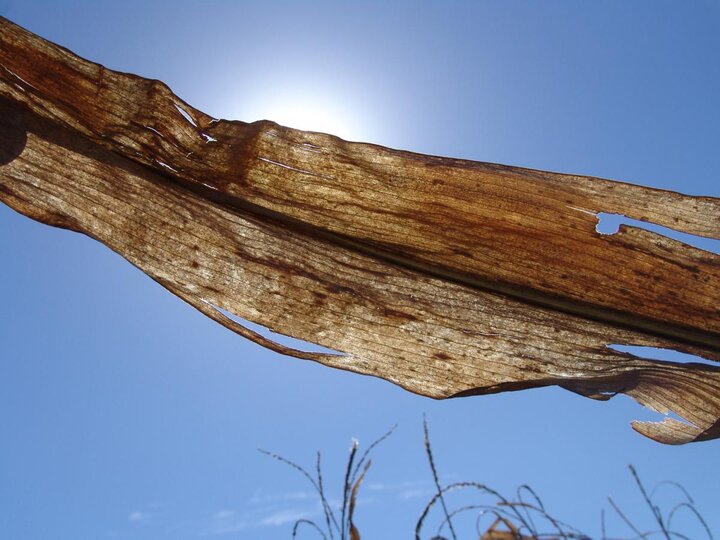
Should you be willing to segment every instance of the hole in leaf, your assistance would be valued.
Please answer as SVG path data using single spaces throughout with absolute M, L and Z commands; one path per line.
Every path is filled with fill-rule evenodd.
M 305 352 L 321 353 L 339 356 L 346 356 L 346 354 L 339 351 L 324 347 L 323 346 L 275 332 L 264 326 L 242 318 L 220 307 L 211 304 L 215 309 L 236 323 L 253 331 L 270 340 L 280 344 L 286 347 L 293 348 Z
M 162 137 L 164 137 L 158 130 L 152 127 L 148 126 L 143 126 L 147 129 L 153 132 L 159 136 Z
M 25 80 L 14 72 L 3 65 L 3 69 L 16 79 L 22 82 L 22 84 L 26 85 L 26 86 L 34 89 L 37 90 L 37 88 L 33 85 Z M 17 86 L 22 90 L 25 91 L 25 89 L 21 86 L 16 83 L 14 84 Z
M 652 423 L 661 422 L 666 419 L 672 419 L 686 425 L 694 426 L 694 424 L 673 411 L 672 409 L 668 409 L 667 411 L 663 412 L 656 411 L 648 407 L 641 405 L 638 410 L 634 415 L 635 417 L 635 421 L 643 423 L 648 422 Z M 629 396 L 622 396 L 627 399 L 633 401 Z
M 616 234 L 619 230 L 620 225 L 628 225 L 639 228 L 682 242 L 688 245 L 713 253 L 720 254 L 720 240 L 682 232 L 671 228 L 644 221 L 633 219 L 621 214 L 608 213 L 602 212 L 597 214 L 598 222 L 596 226 L 596 231 L 601 234 L 606 235 Z
M 197 124 L 191 115 L 182 107 L 176 104 L 175 105 L 175 106 L 179 113 L 190 123 L 195 127 L 197 127 Z
M 673 349 L 668 349 L 655 347 L 617 344 L 609 344 L 608 348 L 615 351 L 631 354 L 634 356 L 647 359 L 680 363 L 697 363 L 720 368 L 720 364 L 692 354 L 680 352 Z
M 155 160 L 159 165 L 171 171 L 176 173 L 178 172 L 177 169 L 176 169 L 169 165 L 161 161 L 157 160 Z

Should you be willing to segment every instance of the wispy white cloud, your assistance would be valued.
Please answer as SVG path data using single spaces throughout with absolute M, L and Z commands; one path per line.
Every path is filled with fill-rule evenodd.
M 219 510 L 212 515 L 212 518 L 218 520 L 228 519 L 236 516 L 237 512 L 233 510 L 226 510 L 222 509 L 224 510 Z
M 220 509 L 214 512 L 204 520 L 197 521 L 191 528 L 195 530 L 195 534 L 202 536 L 218 536 L 250 529 L 284 526 L 295 522 L 300 519 L 312 519 L 320 514 L 319 506 L 315 504 L 308 505 L 304 504 L 299 507 L 275 504 L 262 505 L 253 507 L 244 510 Z
M 397 498 L 405 500 L 417 498 L 431 498 L 435 492 L 435 491 L 429 488 L 413 488 L 400 491 Z
M 225 515 L 225 517 L 218 517 L 218 512 L 211 518 L 210 523 L 202 527 L 200 535 L 205 536 L 222 535 L 241 531 L 253 526 L 252 524 L 247 521 L 242 517 L 237 515 L 234 512 L 230 515 Z
M 315 492 L 311 491 L 294 491 L 291 492 L 268 494 L 257 493 L 251 498 L 249 502 L 254 505 L 267 504 L 288 501 L 303 501 L 317 499 L 319 495 Z
M 294 509 L 285 509 L 273 513 L 261 519 L 258 525 L 261 526 L 279 526 L 294 522 L 300 519 L 308 519 L 312 515 L 305 511 Z
M 288 526 L 301 519 L 317 520 L 323 516 L 322 504 L 317 493 L 313 491 L 292 491 L 276 493 L 257 493 L 242 506 L 234 508 L 232 506 L 222 507 L 194 518 L 186 515 L 184 520 L 178 521 L 169 516 L 167 512 L 151 509 L 150 505 L 136 510 L 127 515 L 127 519 L 132 527 L 141 524 L 163 527 L 168 535 L 174 535 L 181 533 L 186 536 L 209 537 L 228 535 L 242 531 L 257 530 L 264 528 Z M 328 503 L 332 509 L 339 509 L 342 501 L 328 498 Z M 368 501 L 358 501 L 359 505 Z
M 404 481 L 402 482 L 389 483 L 377 482 L 368 483 L 364 487 L 367 489 L 373 491 L 400 491 L 406 489 L 430 485 L 428 481 Z
M 432 484 L 428 481 L 405 481 L 394 483 L 383 483 L 377 482 L 366 485 L 366 490 L 378 493 L 385 493 L 398 499 L 405 500 L 423 497 L 431 497 L 434 492 Z
M 139 522 L 144 521 L 148 518 L 148 514 L 140 511 L 135 511 L 131 513 L 130 513 L 128 517 L 128 521 L 136 523 Z

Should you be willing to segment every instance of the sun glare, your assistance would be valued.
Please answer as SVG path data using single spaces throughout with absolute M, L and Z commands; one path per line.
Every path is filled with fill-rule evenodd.
M 337 108 L 331 107 L 327 104 L 323 104 L 304 101 L 293 103 L 286 102 L 267 106 L 268 118 L 283 125 L 299 129 L 328 133 L 345 138 L 358 138 L 358 126 L 354 124 L 353 120 Z
M 285 126 L 303 130 L 314 131 L 332 134 L 353 141 L 371 141 L 373 135 L 368 115 L 363 115 L 356 100 L 352 100 L 341 97 L 334 98 L 329 91 L 299 93 L 296 88 L 289 88 L 284 92 L 276 92 L 253 96 L 246 96 L 242 105 L 233 111 L 233 117 L 246 121 L 251 121 L 264 119 L 273 121 Z

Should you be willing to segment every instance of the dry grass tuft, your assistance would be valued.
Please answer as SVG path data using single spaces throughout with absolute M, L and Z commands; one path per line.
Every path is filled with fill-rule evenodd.
M 546 509 L 539 495 L 529 485 L 520 485 L 512 499 L 481 483 L 469 481 L 457 482 L 445 485 L 441 483 L 432 449 L 427 421 L 423 419 L 424 445 L 436 492 L 422 510 L 415 528 L 415 540 L 423 540 L 422 533 L 435 509 L 441 511 L 435 534 L 428 540 L 455 540 L 472 537 L 482 540 L 593 540 L 590 536 L 570 525 L 553 517 Z M 358 460 L 358 442 L 352 441 L 344 477 L 342 503 L 339 509 L 333 509 L 328 501 L 323 483 L 320 452 L 316 456 L 315 477 L 299 465 L 279 455 L 262 450 L 267 455 L 290 466 L 303 474 L 317 491 L 324 513 L 324 527 L 312 520 L 302 519 L 295 521 L 291 538 L 296 539 L 301 526 L 309 528 L 325 540 L 361 540 L 360 533 L 353 520 L 359 489 L 371 463 L 368 455 L 383 441 L 393 433 L 395 426 L 369 446 Z M 630 532 L 630 536 L 608 536 L 606 532 L 605 511 L 601 512 L 601 540 L 649 540 L 657 538 L 664 540 L 691 540 L 688 536 L 674 527 L 675 518 L 682 512 L 696 519 L 709 540 L 713 540 L 713 535 L 688 492 L 679 483 L 667 481 L 659 483 L 649 494 L 635 469 L 631 464 L 629 469 L 645 504 L 651 511 L 652 521 L 648 527 L 640 527 L 609 497 L 609 503 L 613 511 Z M 682 500 L 664 512 L 656 501 L 657 491 L 664 486 L 673 487 L 680 495 Z M 477 497 L 454 509 L 447 502 L 446 495 L 458 492 L 466 492 L 466 498 Z M 473 532 L 458 535 L 458 519 L 473 514 L 475 519 Z

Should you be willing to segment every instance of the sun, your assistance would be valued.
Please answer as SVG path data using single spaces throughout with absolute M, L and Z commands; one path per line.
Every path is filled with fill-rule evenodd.
M 320 103 L 305 99 L 297 99 L 292 102 L 281 102 L 274 104 L 268 104 L 266 108 L 268 118 L 282 125 L 298 129 L 333 134 L 344 138 L 357 139 L 358 125 L 350 115 L 340 107 L 327 102 Z
M 330 87 L 310 84 L 275 85 L 269 90 L 251 92 L 245 95 L 237 107 L 232 107 L 231 116 L 245 121 L 270 120 L 285 126 L 303 130 L 327 133 L 352 141 L 371 141 L 374 134 L 371 119 L 373 115 L 363 110 L 368 108 L 368 104 L 347 92 L 338 91 Z

